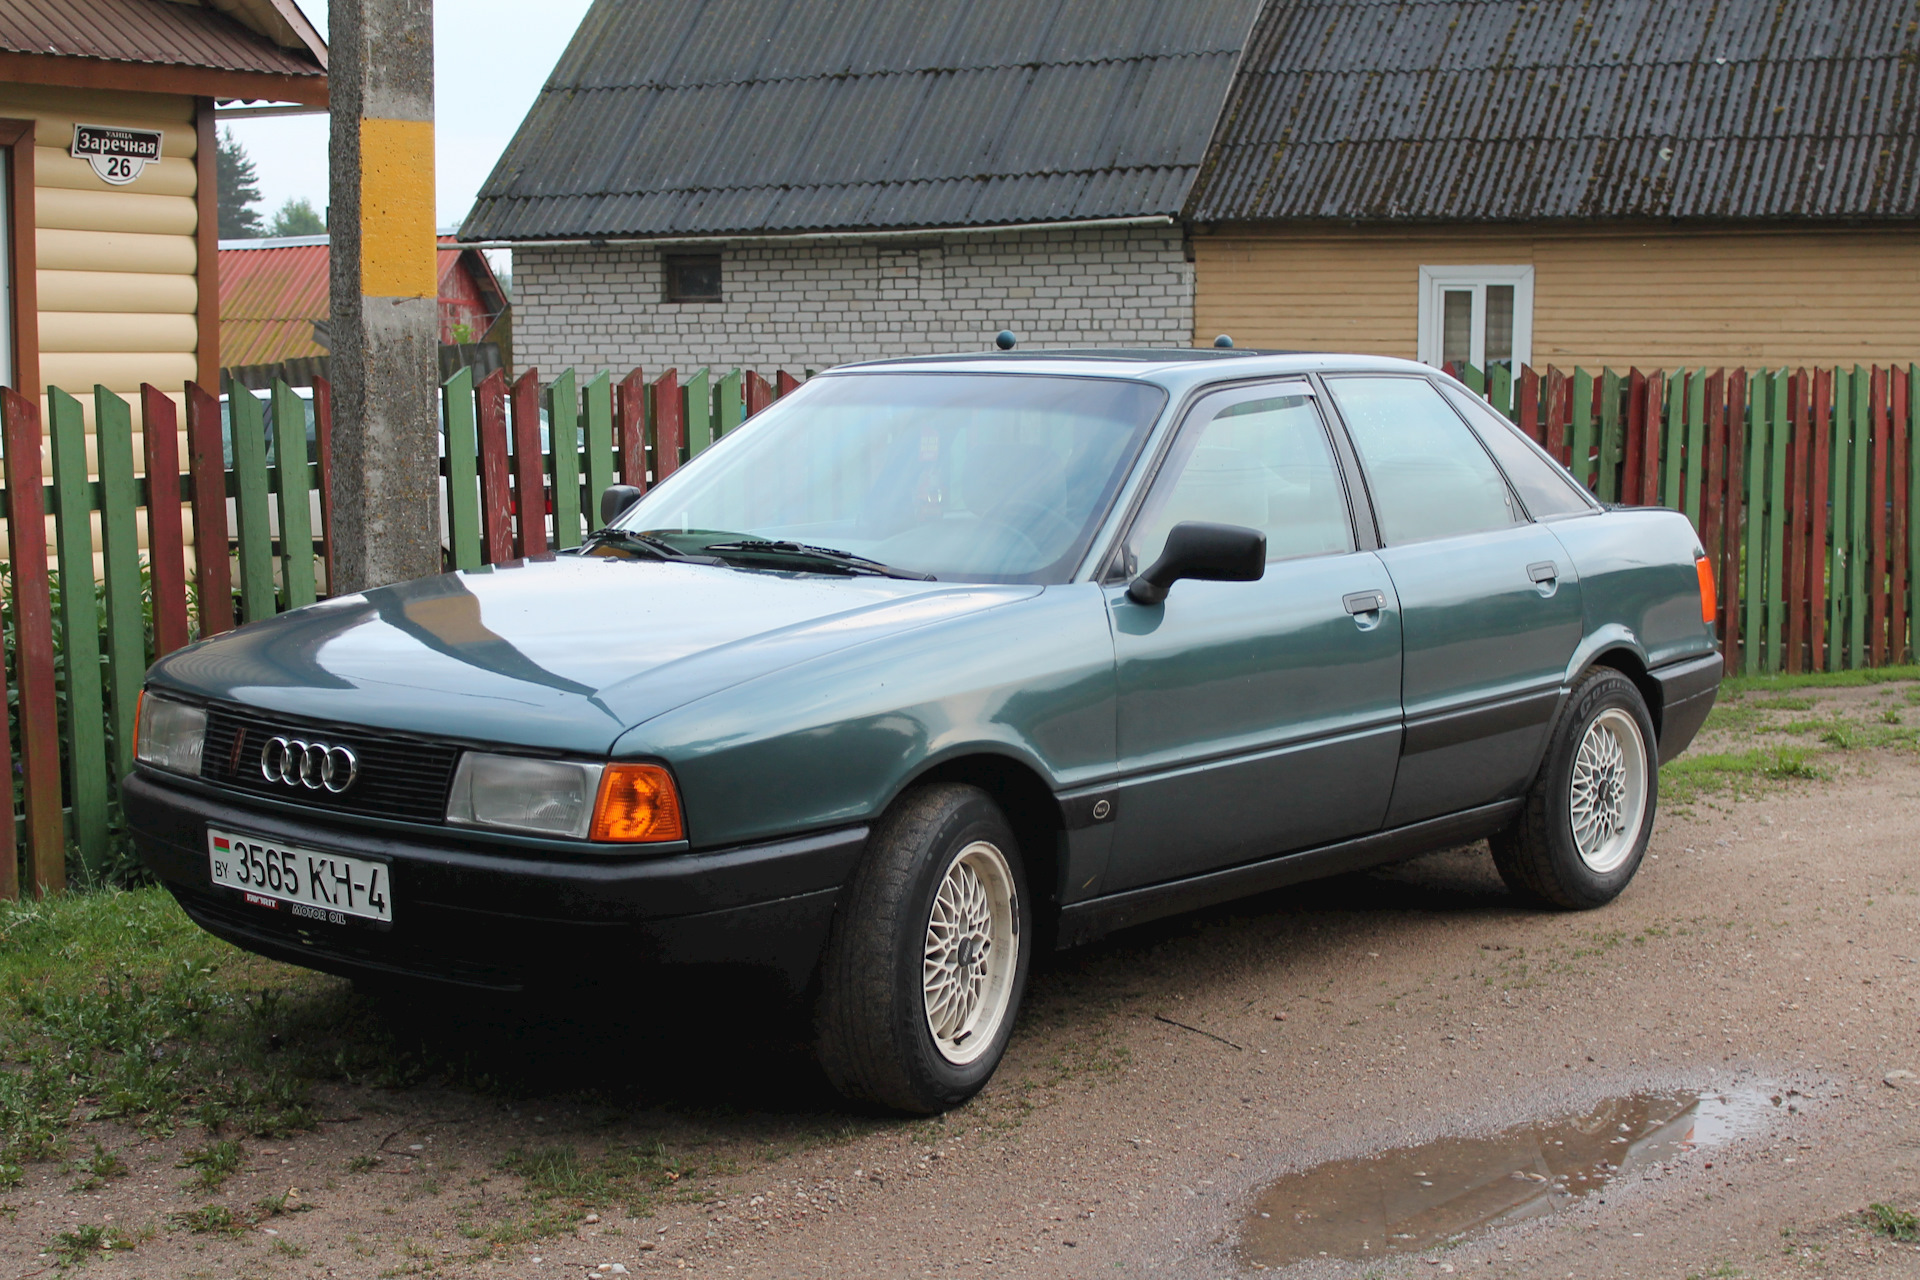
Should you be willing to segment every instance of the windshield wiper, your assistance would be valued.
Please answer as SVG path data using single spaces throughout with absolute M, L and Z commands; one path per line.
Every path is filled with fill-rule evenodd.
M 604 527 L 588 535 L 581 547 L 583 553 L 599 545 L 613 545 L 628 550 L 637 551 L 661 560 L 707 564 L 722 563 L 718 557 L 691 554 L 678 550 L 663 540 L 644 534 L 612 527 Z
M 808 560 L 842 569 L 850 573 L 919 581 L 936 581 L 935 575 L 901 569 L 870 558 L 835 549 L 779 540 L 745 539 L 739 541 L 708 544 L 704 549 L 714 554 Z

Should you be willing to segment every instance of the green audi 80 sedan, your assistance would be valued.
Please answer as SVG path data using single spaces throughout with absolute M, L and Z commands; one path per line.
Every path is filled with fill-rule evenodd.
M 610 981 L 630 990 L 680 965 L 759 971 L 806 1005 L 823 1072 L 849 1097 L 910 1112 L 946 1109 L 980 1090 L 1005 1052 L 1034 955 L 1156 917 L 1484 838 L 1515 895 L 1546 908 L 1596 908 L 1622 892 L 1643 859 L 1655 815 L 1658 768 L 1693 739 L 1719 688 L 1712 579 L 1689 521 L 1671 510 L 1603 508 L 1544 452 L 1462 386 L 1425 366 L 1383 358 L 1218 351 L 1057 351 L 907 359 L 850 366 L 813 378 L 648 491 L 609 489 L 599 530 L 577 551 L 340 596 L 185 648 L 150 671 L 124 805 L 142 857 L 199 925 L 247 950 L 364 981 L 422 980 L 503 992 Z

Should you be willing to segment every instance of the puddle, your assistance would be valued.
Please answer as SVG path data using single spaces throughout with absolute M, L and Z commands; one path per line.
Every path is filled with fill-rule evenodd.
M 1609 1185 L 1619 1175 L 1756 1130 L 1775 1109 L 1770 1089 L 1754 1086 L 1726 1092 L 1651 1092 L 1607 1100 L 1584 1114 L 1510 1129 L 1482 1138 L 1443 1138 L 1424 1145 L 1320 1165 L 1280 1180 L 1259 1196 L 1240 1246 L 1248 1260 L 1271 1268 L 1321 1256 L 1357 1260 L 1428 1249 L 1471 1232 L 1549 1213 Z

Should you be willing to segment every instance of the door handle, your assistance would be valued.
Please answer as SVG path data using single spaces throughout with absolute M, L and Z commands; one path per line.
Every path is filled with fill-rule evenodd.
M 1534 584 L 1540 584 L 1557 580 L 1558 574 L 1557 566 L 1552 560 L 1528 564 L 1527 569 L 1528 577 Z
M 1347 612 L 1354 615 L 1379 611 L 1384 608 L 1385 600 L 1384 593 L 1376 590 L 1348 594 L 1343 597 L 1343 604 Z

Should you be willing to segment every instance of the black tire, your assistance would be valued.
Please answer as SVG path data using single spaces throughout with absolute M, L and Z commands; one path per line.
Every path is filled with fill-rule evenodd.
M 965 1102 L 986 1084 L 1004 1053 L 1023 995 L 1032 945 L 1029 897 L 1015 835 L 1000 808 L 980 788 L 936 783 L 904 794 L 874 827 L 865 855 L 843 892 L 824 954 L 815 1020 L 815 1046 L 819 1063 L 832 1085 L 848 1098 L 907 1113 L 934 1114 Z M 930 1021 L 924 967 L 936 897 L 960 856 L 981 859 L 981 843 L 996 851 L 1009 874 L 1011 902 L 1002 897 L 1002 928 L 1011 924 L 1015 955 L 987 990 L 1007 993 L 1006 1005 L 987 1036 L 964 1046 L 970 1061 L 953 1062 L 937 1043 Z M 979 952 L 961 953 L 965 964 L 977 964 Z
M 1613 901 L 1632 879 L 1644 857 L 1656 816 L 1658 793 L 1658 746 L 1653 722 L 1640 691 L 1628 677 L 1609 667 L 1590 668 L 1575 684 L 1553 724 L 1543 765 L 1527 794 L 1523 810 L 1509 827 L 1489 839 L 1495 865 L 1511 892 L 1534 905 L 1564 910 L 1591 909 Z M 1620 769 L 1623 785 L 1630 785 L 1636 773 L 1645 798 L 1629 840 L 1623 823 L 1612 857 L 1598 857 L 1600 870 L 1583 857 L 1575 837 L 1573 789 L 1576 760 L 1591 728 L 1604 717 L 1623 731 L 1622 714 L 1639 729 L 1639 766 Z M 1631 748 L 1622 755 L 1631 760 Z

